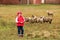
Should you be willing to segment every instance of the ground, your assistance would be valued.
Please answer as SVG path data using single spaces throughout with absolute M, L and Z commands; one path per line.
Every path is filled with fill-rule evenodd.
M 39 5 L 0 5 L 0 40 L 60 40 L 60 9 L 60 5 L 55 4 L 57 5 L 53 4 L 43 4 Z M 24 28 L 25 33 L 24 31 L 24 37 L 22 38 L 18 37 L 16 24 L 15 21 L 15 19 L 17 11 L 20 11 L 18 10 L 22 11 L 24 17 L 31 17 L 31 15 L 36 15 L 38 17 L 43 16 L 47 16 L 47 15 L 46 11 L 49 10 L 54 12 L 53 20 L 52 24 L 44 23 L 43 24 L 39 23 L 29 24 L 31 23 L 25 23 Z M 59 36 L 55 35 L 58 36 L 56 38 L 52 37 L 44 38 L 45 37 L 40 37 L 34 38 L 36 37 L 32 38 L 28 38 L 27 34 L 29 33 L 33 33 L 37 31 L 39 31 L 41 34 L 41 31 L 47 31 L 52 32 L 50 33 L 57 32 L 55 33 L 59 35 Z

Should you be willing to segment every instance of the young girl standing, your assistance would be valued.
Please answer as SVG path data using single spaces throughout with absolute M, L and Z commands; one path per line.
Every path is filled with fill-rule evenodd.
M 24 22 L 25 20 L 23 16 L 22 17 L 22 12 L 18 11 L 20 12 L 17 12 L 16 23 L 18 31 L 18 35 L 19 37 L 23 37 L 24 33 Z

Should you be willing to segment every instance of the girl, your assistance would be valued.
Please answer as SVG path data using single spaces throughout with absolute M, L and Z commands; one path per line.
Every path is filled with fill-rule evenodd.
M 18 35 L 19 37 L 23 37 L 24 31 L 24 27 L 23 29 L 25 19 L 24 18 L 22 15 L 22 12 L 18 11 L 20 12 L 17 13 L 16 22 L 18 30 Z

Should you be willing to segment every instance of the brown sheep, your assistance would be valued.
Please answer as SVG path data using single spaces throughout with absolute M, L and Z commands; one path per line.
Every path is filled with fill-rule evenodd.
M 50 17 L 44 17 L 43 20 L 44 24 L 45 22 L 49 22 L 51 25 L 52 21 L 52 18 Z
M 35 23 L 37 19 L 37 17 L 33 15 L 32 14 L 31 23 Z
M 29 22 L 29 20 L 26 16 L 25 18 L 25 22 Z
M 47 11 L 48 16 L 53 16 L 53 12 L 51 12 Z
M 25 22 L 29 22 L 31 18 L 29 17 L 25 17 Z

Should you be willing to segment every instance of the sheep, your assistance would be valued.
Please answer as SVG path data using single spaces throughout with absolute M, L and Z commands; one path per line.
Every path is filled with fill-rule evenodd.
M 38 18 L 34 15 L 32 15 L 32 18 L 34 19 Z
M 43 23 L 43 20 L 44 16 L 40 16 L 42 17 L 37 18 L 37 23 L 40 23 L 38 22 Z
M 32 23 L 40 23 L 38 22 L 43 23 L 43 20 L 44 16 L 38 17 L 37 17 L 33 15 L 32 16 L 32 17 L 30 21 Z
M 36 16 L 32 15 L 32 19 L 33 18 Z
M 37 17 L 33 15 L 31 16 L 33 17 L 25 17 L 25 22 L 33 23 L 36 22 Z
M 37 18 L 37 21 L 35 22 L 39 23 L 40 22 L 40 18 Z
M 54 18 L 50 17 L 46 17 L 42 16 L 39 18 L 37 18 L 37 23 L 40 23 L 38 22 L 42 23 L 49 22 L 51 24 L 52 23 L 52 19 Z
M 52 17 L 44 17 L 43 20 L 44 24 L 45 22 L 49 22 L 51 25 L 52 21 Z
M 25 18 L 25 22 L 28 22 L 29 20 L 26 16 Z
M 37 19 L 37 17 L 33 15 L 32 14 L 31 23 L 35 23 Z
M 25 17 L 25 22 L 29 22 L 31 19 L 30 17 Z
M 34 19 L 32 18 L 31 17 L 30 23 L 34 23 Z
M 41 16 L 40 19 L 40 23 L 43 23 L 44 16 Z
M 48 16 L 53 16 L 53 12 L 51 12 L 47 11 Z

